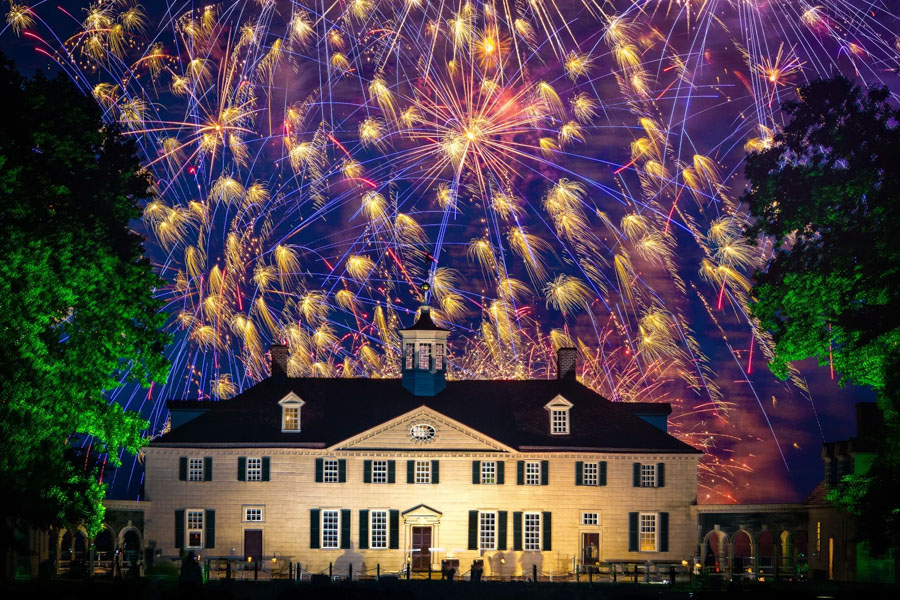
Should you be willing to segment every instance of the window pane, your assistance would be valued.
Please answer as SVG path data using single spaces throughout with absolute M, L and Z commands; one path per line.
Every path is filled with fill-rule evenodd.
M 262 458 L 247 458 L 246 465 L 246 481 L 262 481 Z
M 423 483 L 427 484 L 431 483 L 431 461 L 415 461 L 415 483 Z
M 495 531 L 496 523 L 496 513 L 492 512 L 481 512 L 479 515 L 479 537 L 480 549 L 489 550 L 495 549 L 496 543 L 496 535 Z
M 419 353 L 418 368 L 421 369 L 428 370 L 430 367 L 431 349 L 431 344 L 419 344 Z
M 295 431 L 299 430 L 299 407 L 284 407 L 284 418 L 283 429 L 287 431 Z
M 323 477 L 323 481 L 326 482 L 336 483 L 339 481 L 338 460 L 332 460 L 324 460 Z
M 413 369 L 414 365 L 414 344 L 406 344 L 405 349 L 405 369 Z
M 541 515 L 538 513 L 525 513 L 524 518 L 524 551 L 536 551 L 540 550 L 540 519 Z
M 330 510 L 322 511 L 322 548 L 338 548 L 338 535 L 339 515 L 338 511 Z
M 588 512 L 586 513 L 582 513 L 582 525 L 598 525 L 599 521 L 599 517 L 598 513 L 592 512 Z
M 188 468 L 188 481 L 203 481 L 203 458 L 190 458 Z
M 188 541 L 187 546 L 191 548 L 198 548 L 202 547 L 202 538 L 204 519 L 204 512 L 201 510 L 190 510 L 186 512 L 186 521 L 187 537 Z
M 262 507 L 249 507 L 245 509 L 245 521 L 252 522 L 262 522 Z
M 598 467 L 598 463 L 587 463 L 583 463 L 583 484 L 589 486 L 595 486 L 599 484 Z
M 657 550 L 656 541 L 656 513 L 650 513 L 648 514 L 640 513 L 640 551 L 649 551 L 654 552 Z
M 641 487 L 655 487 L 656 471 L 656 464 L 641 464 Z
M 552 433 L 556 434 L 563 433 L 568 433 L 568 411 L 555 409 L 551 411 L 552 423 Z
M 496 483 L 496 463 L 493 461 L 483 461 L 481 464 L 481 484 L 492 484 Z
M 372 464 L 372 483 L 388 483 L 388 464 L 386 460 L 375 460 Z
M 383 549 L 387 548 L 387 511 L 371 511 L 370 542 L 370 548 L 375 549 Z
M 525 485 L 540 485 L 541 481 L 540 462 L 525 462 L 526 471 L 525 476 L 526 474 Z
M 435 369 L 439 370 L 443 369 L 444 344 L 435 344 Z

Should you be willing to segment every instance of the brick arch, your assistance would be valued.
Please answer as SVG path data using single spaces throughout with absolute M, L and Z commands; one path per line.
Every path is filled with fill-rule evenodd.
M 721 572 L 725 572 L 729 568 L 730 562 L 730 554 L 731 548 L 729 535 L 719 529 L 715 529 L 710 531 L 704 536 L 701 549 L 701 564 L 705 567 L 717 569 Z
M 740 573 L 746 573 L 747 569 L 753 569 L 755 556 L 754 553 L 756 548 L 752 533 L 744 529 L 741 529 L 733 535 L 732 549 L 733 563 L 735 572 Z

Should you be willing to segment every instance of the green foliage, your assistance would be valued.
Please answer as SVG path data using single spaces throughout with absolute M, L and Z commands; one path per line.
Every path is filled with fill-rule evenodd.
M 141 214 L 140 202 L 151 196 L 151 183 L 136 157 L 134 143 L 102 124 L 100 109 L 62 76 L 50 81 L 40 75 L 24 80 L 0 55 L 0 91 L 7 117 L 0 128 L 0 331 L 2 338 L 0 414 L 0 484 L 7 493 L 7 514 L 35 527 L 83 522 L 88 526 L 99 527 L 105 486 L 98 483 L 97 467 L 75 455 L 74 442 L 89 434 L 94 452 L 109 452 L 109 460 L 116 465 L 120 451 L 138 452 L 147 423 L 137 414 L 109 401 L 103 394 L 131 380 L 148 386 L 151 381 L 165 382 L 169 368 L 163 352 L 170 338 L 161 332 L 166 320 L 152 291 L 163 284 L 143 254 L 142 238 L 128 227 Z M 15 524 L 11 516 L 3 523 L 3 536 Z
M 755 222 L 747 233 L 754 242 L 762 235 L 774 239 L 774 252 L 765 269 L 756 273 L 752 310 L 764 328 L 773 333 L 776 355 L 770 367 L 778 376 L 787 378 L 790 362 L 817 356 L 820 365 L 832 364 L 842 382 L 868 386 L 877 391 L 888 430 L 878 460 L 869 474 L 852 476 L 830 495 L 835 503 L 880 525 L 869 531 L 889 534 L 898 530 L 897 494 L 885 493 L 900 476 L 900 420 L 896 419 L 899 393 L 897 383 L 900 349 L 900 213 L 900 112 L 888 102 L 888 90 L 874 87 L 865 93 L 844 77 L 814 81 L 799 91 L 799 100 L 786 103 L 782 108 L 791 119 L 769 150 L 747 156 L 746 173 L 750 185 L 744 199 Z

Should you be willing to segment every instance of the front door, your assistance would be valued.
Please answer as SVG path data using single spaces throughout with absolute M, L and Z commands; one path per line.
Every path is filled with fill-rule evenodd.
M 255 562 L 260 560 L 262 556 L 262 530 L 245 530 L 244 537 L 244 558 L 250 562 Z
M 429 526 L 414 526 L 412 529 L 412 548 L 413 552 L 412 565 L 413 570 L 420 571 L 425 571 L 429 569 L 430 565 L 430 548 L 432 545 L 432 528 Z
M 599 533 L 582 533 L 582 564 L 589 567 L 598 565 L 599 560 Z

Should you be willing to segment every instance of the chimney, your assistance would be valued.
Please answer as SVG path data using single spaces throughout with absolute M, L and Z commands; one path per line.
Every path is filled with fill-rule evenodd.
M 270 368 L 270 376 L 282 375 L 286 375 L 287 371 L 288 353 L 288 346 L 281 344 L 273 344 L 270 348 L 271 359 Z
M 569 380 L 574 381 L 576 377 L 577 355 L 577 350 L 574 348 L 559 348 L 557 352 L 557 380 Z

